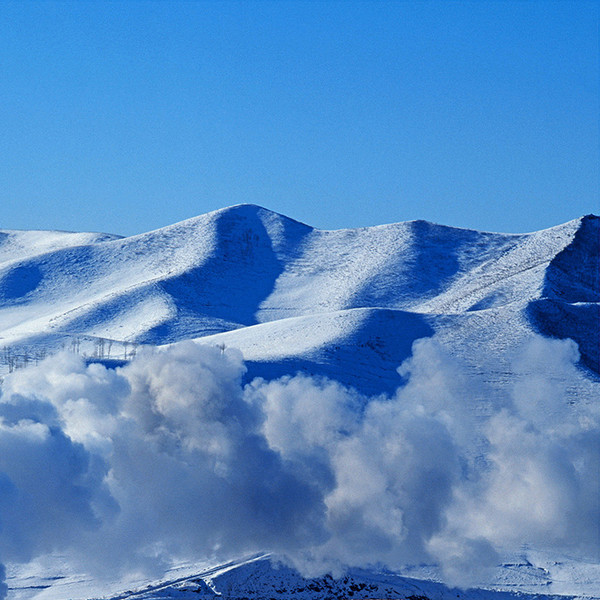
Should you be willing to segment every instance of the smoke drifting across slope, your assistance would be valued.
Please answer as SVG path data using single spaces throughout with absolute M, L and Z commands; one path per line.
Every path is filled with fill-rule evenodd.
M 127 366 L 112 371 L 65 352 L 5 378 L 0 399 L 0 561 L 21 562 L 46 553 L 60 551 L 79 567 L 101 578 L 103 572 L 162 571 L 173 559 L 225 559 L 247 552 L 268 551 L 283 555 L 306 575 L 341 571 L 345 565 L 385 564 L 392 569 L 420 561 L 438 561 L 451 584 L 466 585 L 481 579 L 504 551 L 518 550 L 524 544 L 599 559 L 599 521 L 600 417 L 593 407 L 566 405 L 563 391 L 576 376 L 578 353 L 575 343 L 536 337 L 514 357 L 515 386 L 510 395 L 487 386 L 485 406 L 481 406 L 483 384 L 430 338 L 415 342 L 412 355 L 399 369 L 406 383 L 392 396 L 366 397 L 336 382 L 300 375 L 241 386 L 245 368 L 240 352 L 185 342 L 166 350 L 141 352 Z M 479 415 L 469 407 L 479 402 Z

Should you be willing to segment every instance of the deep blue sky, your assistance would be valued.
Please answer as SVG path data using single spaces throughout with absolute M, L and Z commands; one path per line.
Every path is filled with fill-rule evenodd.
M 321 228 L 353 227 L 422 218 L 444 224 L 497 231 L 524 232 L 551 226 L 590 212 L 599 213 L 599 2 L 552 2 L 48 2 L 0 2 L 0 228 L 96 230 L 127 234 L 149 230 L 221 207 L 244 202 L 256 203 Z

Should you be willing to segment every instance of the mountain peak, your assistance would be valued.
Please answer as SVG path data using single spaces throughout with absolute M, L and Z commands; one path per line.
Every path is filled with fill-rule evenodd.
M 283 214 L 253 203 L 241 203 L 215 210 L 208 214 L 216 216 L 232 216 L 250 218 L 257 218 L 269 220 L 277 219 L 298 224 L 312 229 L 311 226 Z

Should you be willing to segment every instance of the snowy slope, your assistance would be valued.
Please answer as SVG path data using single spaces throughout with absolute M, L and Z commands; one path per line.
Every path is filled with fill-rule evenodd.
M 127 357 L 126 343 L 162 344 L 234 331 L 206 341 L 240 346 L 252 362 L 274 364 L 285 360 L 315 361 L 315 372 L 335 372 L 337 343 L 364 348 L 366 354 L 377 352 L 398 364 L 414 339 L 441 330 L 462 329 L 455 339 L 463 339 L 471 328 L 477 336 L 485 329 L 497 347 L 488 349 L 499 357 L 510 346 L 533 331 L 577 339 L 585 366 L 597 372 L 598 346 L 593 324 L 598 314 L 598 218 L 589 216 L 533 234 L 496 234 L 457 229 L 419 221 L 352 230 L 320 231 L 254 205 L 240 205 L 204 215 L 149 233 L 128 238 L 51 232 L 3 232 L 0 252 L 0 343 L 12 349 L 55 348 L 83 341 L 89 355 L 94 350 L 89 341 L 98 338 L 113 340 L 111 359 Z M 300 323 L 304 333 L 301 340 L 290 332 Z M 367 360 L 377 370 L 377 357 Z M 302 316 L 303 321 L 283 320 Z M 503 322 L 511 321 L 510 332 Z
M 159 580 L 131 580 L 125 589 L 122 583 L 106 581 L 98 585 L 86 578 L 58 570 L 61 575 L 49 578 L 35 575 L 31 570 L 14 573 L 8 580 L 12 599 L 23 600 L 34 597 L 40 600 L 61 600 L 66 597 L 75 598 L 90 596 L 115 600 L 163 600 L 167 599 L 192 600 L 211 600 L 218 598 L 229 600 L 253 599 L 258 600 L 313 600 L 320 598 L 335 600 L 350 599 L 425 600 L 564 600 L 572 598 L 598 600 L 600 573 L 598 565 L 580 564 L 565 565 L 546 560 L 537 565 L 525 560 L 502 564 L 496 570 L 493 586 L 464 589 L 453 588 L 436 581 L 436 569 L 430 565 L 408 566 L 405 573 L 399 574 L 376 568 L 350 569 L 341 575 L 310 578 L 301 576 L 296 570 L 266 554 L 203 569 L 192 565 L 182 565 L 169 571 Z M 567 596 L 560 578 L 568 578 Z M 577 571 L 575 575 L 568 569 Z

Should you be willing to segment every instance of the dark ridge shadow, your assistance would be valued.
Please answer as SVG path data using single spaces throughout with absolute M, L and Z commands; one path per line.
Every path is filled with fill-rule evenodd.
M 593 215 L 588 215 L 582 218 L 581 224 L 572 241 L 569 245 L 556 255 L 547 268 L 541 297 L 559 300 L 566 302 L 600 302 L 600 217 Z
M 458 252 L 463 248 L 474 244 L 482 237 L 479 232 L 468 230 L 458 230 L 433 224 L 426 221 L 414 221 L 412 225 L 412 231 L 415 238 L 415 255 L 411 263 L 411 277 L 407 285 L 409 292 L 418 297 L 423 296 L 436 295 L 443 290 L 448 282 L 459 270 Z
M 0 279 L 0 304 L 13 304 L 25 298 L 28 294 L 36 289 L 43 278 L 43 274 L 37 265 L 33 264 L 23 264 L 12 268 Z
M 423 315 L 386 309 L 374 309 L 360 329 L 347 338 L 340 340 L 316 352 L 312 356 L 299 358 L 289 358 L 272 362 L 246 361 L 247 371 L 244 382 L 249 382 L 256 377 L 272 380 L 287 375 L 293 376 L 298 373 L 329 378 L 355 389 L 365 395 L 393 394 L 404 382 L 396 370 L 402 362 L 411 356 L 414 340 L 434 335 L 434 330 Z
M 193 330 L 193 319 L 199 319 L 199 329 L 193 335 L 204 335 L 217 332 L 208 330 L 200 322 L 212 321 L 230 323 L 230 327 L 224 327 L 221 331 L 257 323 L 255 316 L 261 304 L 273 291 L 276 281 L 284 270 L 285 262 L 278 257 L 268 233 L 260 217 L 258 206 L 242 205 L 226 212 L 217 220 L 216 227 L 217 244 L 214 254 L 205 264 L 157 284 L 159 288 L 171 297 L 176 307 L 178 315 L 185 320 Z M 294 257 L 304 238 L 312 229 L 305 225 L 282 217 L 284 248 L 279 251 L 287 259 Z M 168 339 L 174 341 L 177 336 L 177 323 L 166 322 L 148 331 L 144 339 Z
M 65 296 L 70 294 L 74 289 L 89 286 L 94 274 L 93 268 L 94 250 L 93 244 L 86 246 L 77 246 L 58 249 L 31 258 L 9 269 L 0 279 L 0 305 L 14 305 L 26 301 L 29 294 L 46 286 L 47 283 L 56 284 L 64 289 Z
M 386 268 L 383 272 L 368 280 L 356 294 L 352 303 L 353 307 L 383 306 L 390 307 L 398 306 L 398 301 L 402 299 L 414 300 L 419 299 L 425 300 L 442 292 L 458 272 L 460 267 L 458 256 L 463 249 L 477 246 L 486 234 L 476 231 L 451 228 L 420 220 L 407 223 L 412 236 L 409 249 L 405 254 L 398 253 L 400 272 Z
M 533 328 L 540 334 L 561 339 L 569 338 L 574 340 L 579 346 L 581 364 L 600 376 L 600 304 L 596 303 L 584 304 L 574 304 L 546 298 L 530 302 L 527 307 L 526 313 Z
M 103 366 L 108 369 L 114 369 L 126 366 L 131 361 L 129 360 L 114 358 L 100 358 L 90 357 L 85 359 L 86 365 L 95 364 L 99 364 Z
M 527 308 L 526 313 L 533 328 L 540 334 L 561 339 L 571 338 L 578 344 L 581 355 L 581 364 L 596 373 L 600 375 L 600 359 L 599 355 L 600 339 L 600 218 L 594 215 L 587 215 L 582 220 L 580 227 L 576 233 L 572 242 L 552 260 L 547 269 L 541 299 L 530 302 Z

